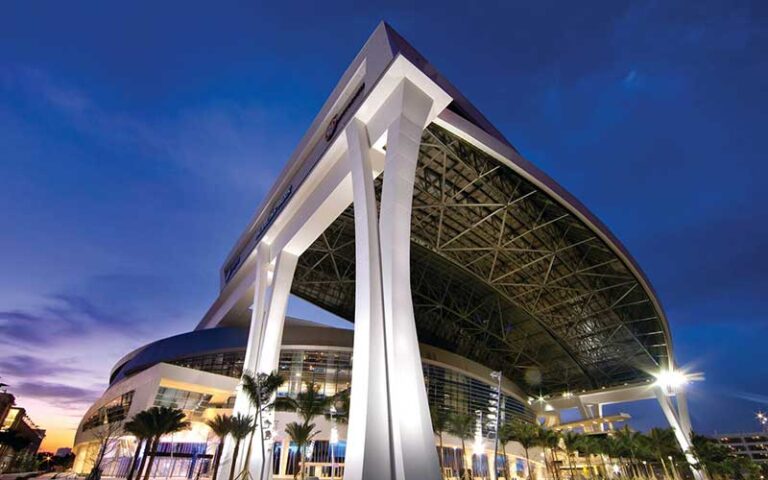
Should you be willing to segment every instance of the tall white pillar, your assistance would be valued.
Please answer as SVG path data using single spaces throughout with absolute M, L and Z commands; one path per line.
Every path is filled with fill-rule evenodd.
M 291 288 L 298 260 L 298 256 L 283 250 L 277 254 L 268 308 L 266 315 L 266 324 L 257 363 L 257 372 L 262 373 L 270 373 L 278 367 L 286 311 Z
M 369 141 L 365 127 L 358 119 L 352 119 L 345 132 L 348 145 L 347 157 L 352 175 L 355 223 L 355 254 L 356 258 L 355 291 L 355 315 L 351 395 L 345 464 L 345 480 L 363 480 L 371 478 L 393 478 L 393 468 L 390 429 L 390 412 L 386 370 L 387 362 L 382 295 L 378 219 Z
M 412 300 L 410 270 L 411 224 L 413 190 L 421 136 L 432 105 L 432 99 L 405 78 L 394 91 L 393 98 L 399 103 L 400 113 L 389 126 L 387 133 L 385 168 L 381 201 L 379 240 L 381 256 L 382 286 L 387 354 L 387 364 L 392 427 L 393 456 L 395 465 L 395 477 L 399 480 L 436 480 L 441 478 L 430 417 L 423 375 Z
M 277 255 L 271 286 L 268 297 L 268 302 L 258 356 L 256 360 L 256 372 L 269 374 L 278 368 L 286 313 L 291 288 L 298 260 L 298 256 L 282 249 Z M 257 479 L 261 471 L 262 462 L 265 464 L 263 480 L 271 479 L 272 475 L 271 461 L 274 441 L 265 439 L 264 446 L 264 457 L 262 458 L 261 436 L 257 435 L 253 440 L 253 452 L 249 467 L 252 477 Z M 263 422 L 274 425 L 274 411 L 264 417 Z
M 278 253 L 271 282 L 269 276 L 269 245 L 262 244 L 257 247 L 254 288 L 254 296 L 247 348 L 244 363 L 244 371 L 252 373 L 268 373 L 274 371 L 278 366 L 285 316 L 290 290 L 298 259 L 296 255 L 283 251 Z M 253 440 L 249 471 L 252 479 L 258 479 L 262 463 L 266 463 L 267 467 L 271 467 L 272 449 L 272 442 L 265 442 L 265 457 L 262 458 L 261 436 L 257 434 Z M 256 421 L 255 409 L 238 385 L 234 410 L 234 414 L 252 415 Z M 219 471 L 220 478 L 227 478 L 231 467 L 233 448 L 234 443 L 230 437 L 226 439 Z M 245 467 L 245 461 L 247 442 L 241 445 L 241 450 L 235 471 L 238 475 Z M 265 478 L 271 478 L 271 468 L 265 468 Z
M 655 392 L 663 412 L 668 422 L 673 429 L 679 445 L 684 453 L 689 464 L 695 480 L 706 480 L 707 478 L 703 471 L 694 467 L 697 462 L 693 455 L 689 453 L 691 449 L 691 434 L 690 419 L 688 415 L 687 405 L 684 393 L 676 392 L 677 402 L 677 409 L 672 402 L 671 398 L 663 388 L 655 387 Z
M 269 285 L 269 245 L 261 243 L 257 246 L 255 251 L 254 294 L 251 309 L 251 318 L 245 358 L 243 368 L 244 372 L 252 372 L 256 371 L 258 355 L 263 336 L 265 323 L 266 295 Z M 233 439 L 228 436 L 224 439 L 224 445 L 218 473 L 218 478 L 228 478 L 231 466 L 234 443 Z M 249 415 L 253 413 L 250 403 L 247 398 L 241 391 L 240 384 L 236 390 L 236 399 L 232 414 Z M 242 470 L 244 455 L 241 455 L 240 461 L 236 471 Z

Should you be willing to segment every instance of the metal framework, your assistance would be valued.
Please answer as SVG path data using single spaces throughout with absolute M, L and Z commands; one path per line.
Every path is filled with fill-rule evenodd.
M 498 370 L 533 394 L 596 388 L 648 380 L 651 372 L 668 363 L 668 345 L 660 315 L 641 284 L 624 263 L 585 223 L 512 169 L 433 123 L 423 133 L 415 181 L 412 222 L 411 282 L 417 326 L 420 340 L 455 352 Z M 300 258 L 291 292 L 346 319 L 354 320 L 354 213 L 350 205 Z M 381 177 L 376 182 L 377 202 L 381 192 Z

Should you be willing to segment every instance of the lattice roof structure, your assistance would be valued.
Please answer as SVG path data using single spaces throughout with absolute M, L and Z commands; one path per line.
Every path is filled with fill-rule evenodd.
M 428 126 L 422 137 L 413 198 L 411 283 L 419 340 L 446 349 L 499 370 L 534 395 L 650 381 L 653 372 L 668 365 L 671 348 L 665 317 L 640 273 L 635 273 L 621 246 L 579 215 L 579 208 L 537 187 L 527 176 L 434 123 Z M 351 206 L 301 255 L 291 293 L 354 322 L 355 269 L 354 214 Z M 381 177 L 377 181 L 377 200 L 381 193 Z

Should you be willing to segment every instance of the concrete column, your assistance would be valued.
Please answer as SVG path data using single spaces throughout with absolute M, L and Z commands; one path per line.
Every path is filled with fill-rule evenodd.
M 256 373 L 270 373 L 276 370 L 278 366 L 288 300 L 298 260 L 298 256 L 284 250 L 277 254 L 271 287 L 269 294 L 261 345 L 256 363 Z M 271 462 L 273 441 L 269 440 L 264 441 L 265 458 L 261 457 L 261 438 L 258 434 L 253 440 L 253 452 L 250 464 L 248 468 L 254 478 L 258 478 L 263 461 L 266 465 L 263 480 L 272 478 Z M 263 421 L 274 425 L 274 412 L 265 417 Z
M 245 372 L 255 372 L 265 325 L 266 294 L 269 284 L 269 245 L 259 244 L 254 253 L 256 257 L 254 280 L 254 292 L 246 353 L 243 368 Z M 228 436 L 224 440 L 224 444 L 218 474 L 219 478 L 228 478 L 234 447 L 234 440 Z M 236 397 L 233 414 L 249 415 L 253 413 L 250 403 L 238 384 L 236 391 Z M 244 454 L 239 461 L 244 462 Z
M 283 250 L 277 255 L 268 307 L 261 348 L 257 362 L 257 373 L 270 373 L 277 368 L 280 354 L 286 311 L 291 288 L 298 260 L 298 256 Z
M 352 380 L 345 466 L 345 478 L 349 480 L 360 480 L 372 478 L 393 478 L 393 470 L 390 429 L 390 412 L 387 385 L 387 359 L 382 298 L 381 273 L 378 221 L 369 142 L 365 128 L 357 119 L 352 119 L 345 132 L 348 145 L 347 158 L 352 175 L 355 222 L 355 253 L 356 257 L 355 310 Z
M 691 449 L 691 439 L 690 420 L 687 413 L 687 404 L 683 393 L 682 402 L 684 406 L 685 416 L 685 420 L 681 422 L 680 409 L 680 395 L 677 399 L 678 403 L 678 409 L 676 409 L 669 396 L 661 387 L 655 387 L 655 392 L 663 412 L 674 432 L 682 451 L 687 452 Z M 690 453 L 685 453 L 686 458 L 689 464 L 695 480 L 708 480 L 703 471 L 695 468 L 696 460 Z M 681 394 L 677 391 L 677 395 Z
M 411 216 L 414 180 L 422 131 L 426 124 L 433 100 L 407 80 L 403 80 L 391 97 L 399 104 L 400 113 L 389 126 L 387 133 L 385 168 L 382 191 L 379 235 L 381 256 L 382 286 L 386 339 L 390 405 L 391 409 L 393 453 L 395 468 L 395 477 L 399 480 L 413 479 L 428 480 L 441 478 L 430 418 L 422 369 L 412 301 L 410 271 Z

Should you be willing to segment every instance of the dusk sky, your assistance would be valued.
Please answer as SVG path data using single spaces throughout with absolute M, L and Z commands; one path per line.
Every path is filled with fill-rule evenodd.
M 690 400 L 695 431 L 707 433 L 758 429 L 753 412 L 768 407 L 768 230 L 766 141 L 768 122 L 768 2 L 715 1 L 665 2 L 450 2 L 433 2 L 172 2 L 4 2 L 0 14 L 0 376 L 34 420 L 50 432 L 43 448 L 70 445 L 81 415 L 106 387 L 110 367 L 125 353 L 152 340 L 193 329 L 218 293 L 218 271 L 223 260 L 343 71 L 381 19 L 390 23 L 449 79 L 498 127 L 521 153 L 580 199 L 622 240 L 653 282 L 670 319 L 678 363 L 706 373 L 706 381 L 693 385 Z M 657 404 L 651 401 L 616 408 L 634 415 L 633 426 L 643 429 L 664 423 Z M 293 301 L 290 312 L 304 317 L 317 315 L 305 305 Z

